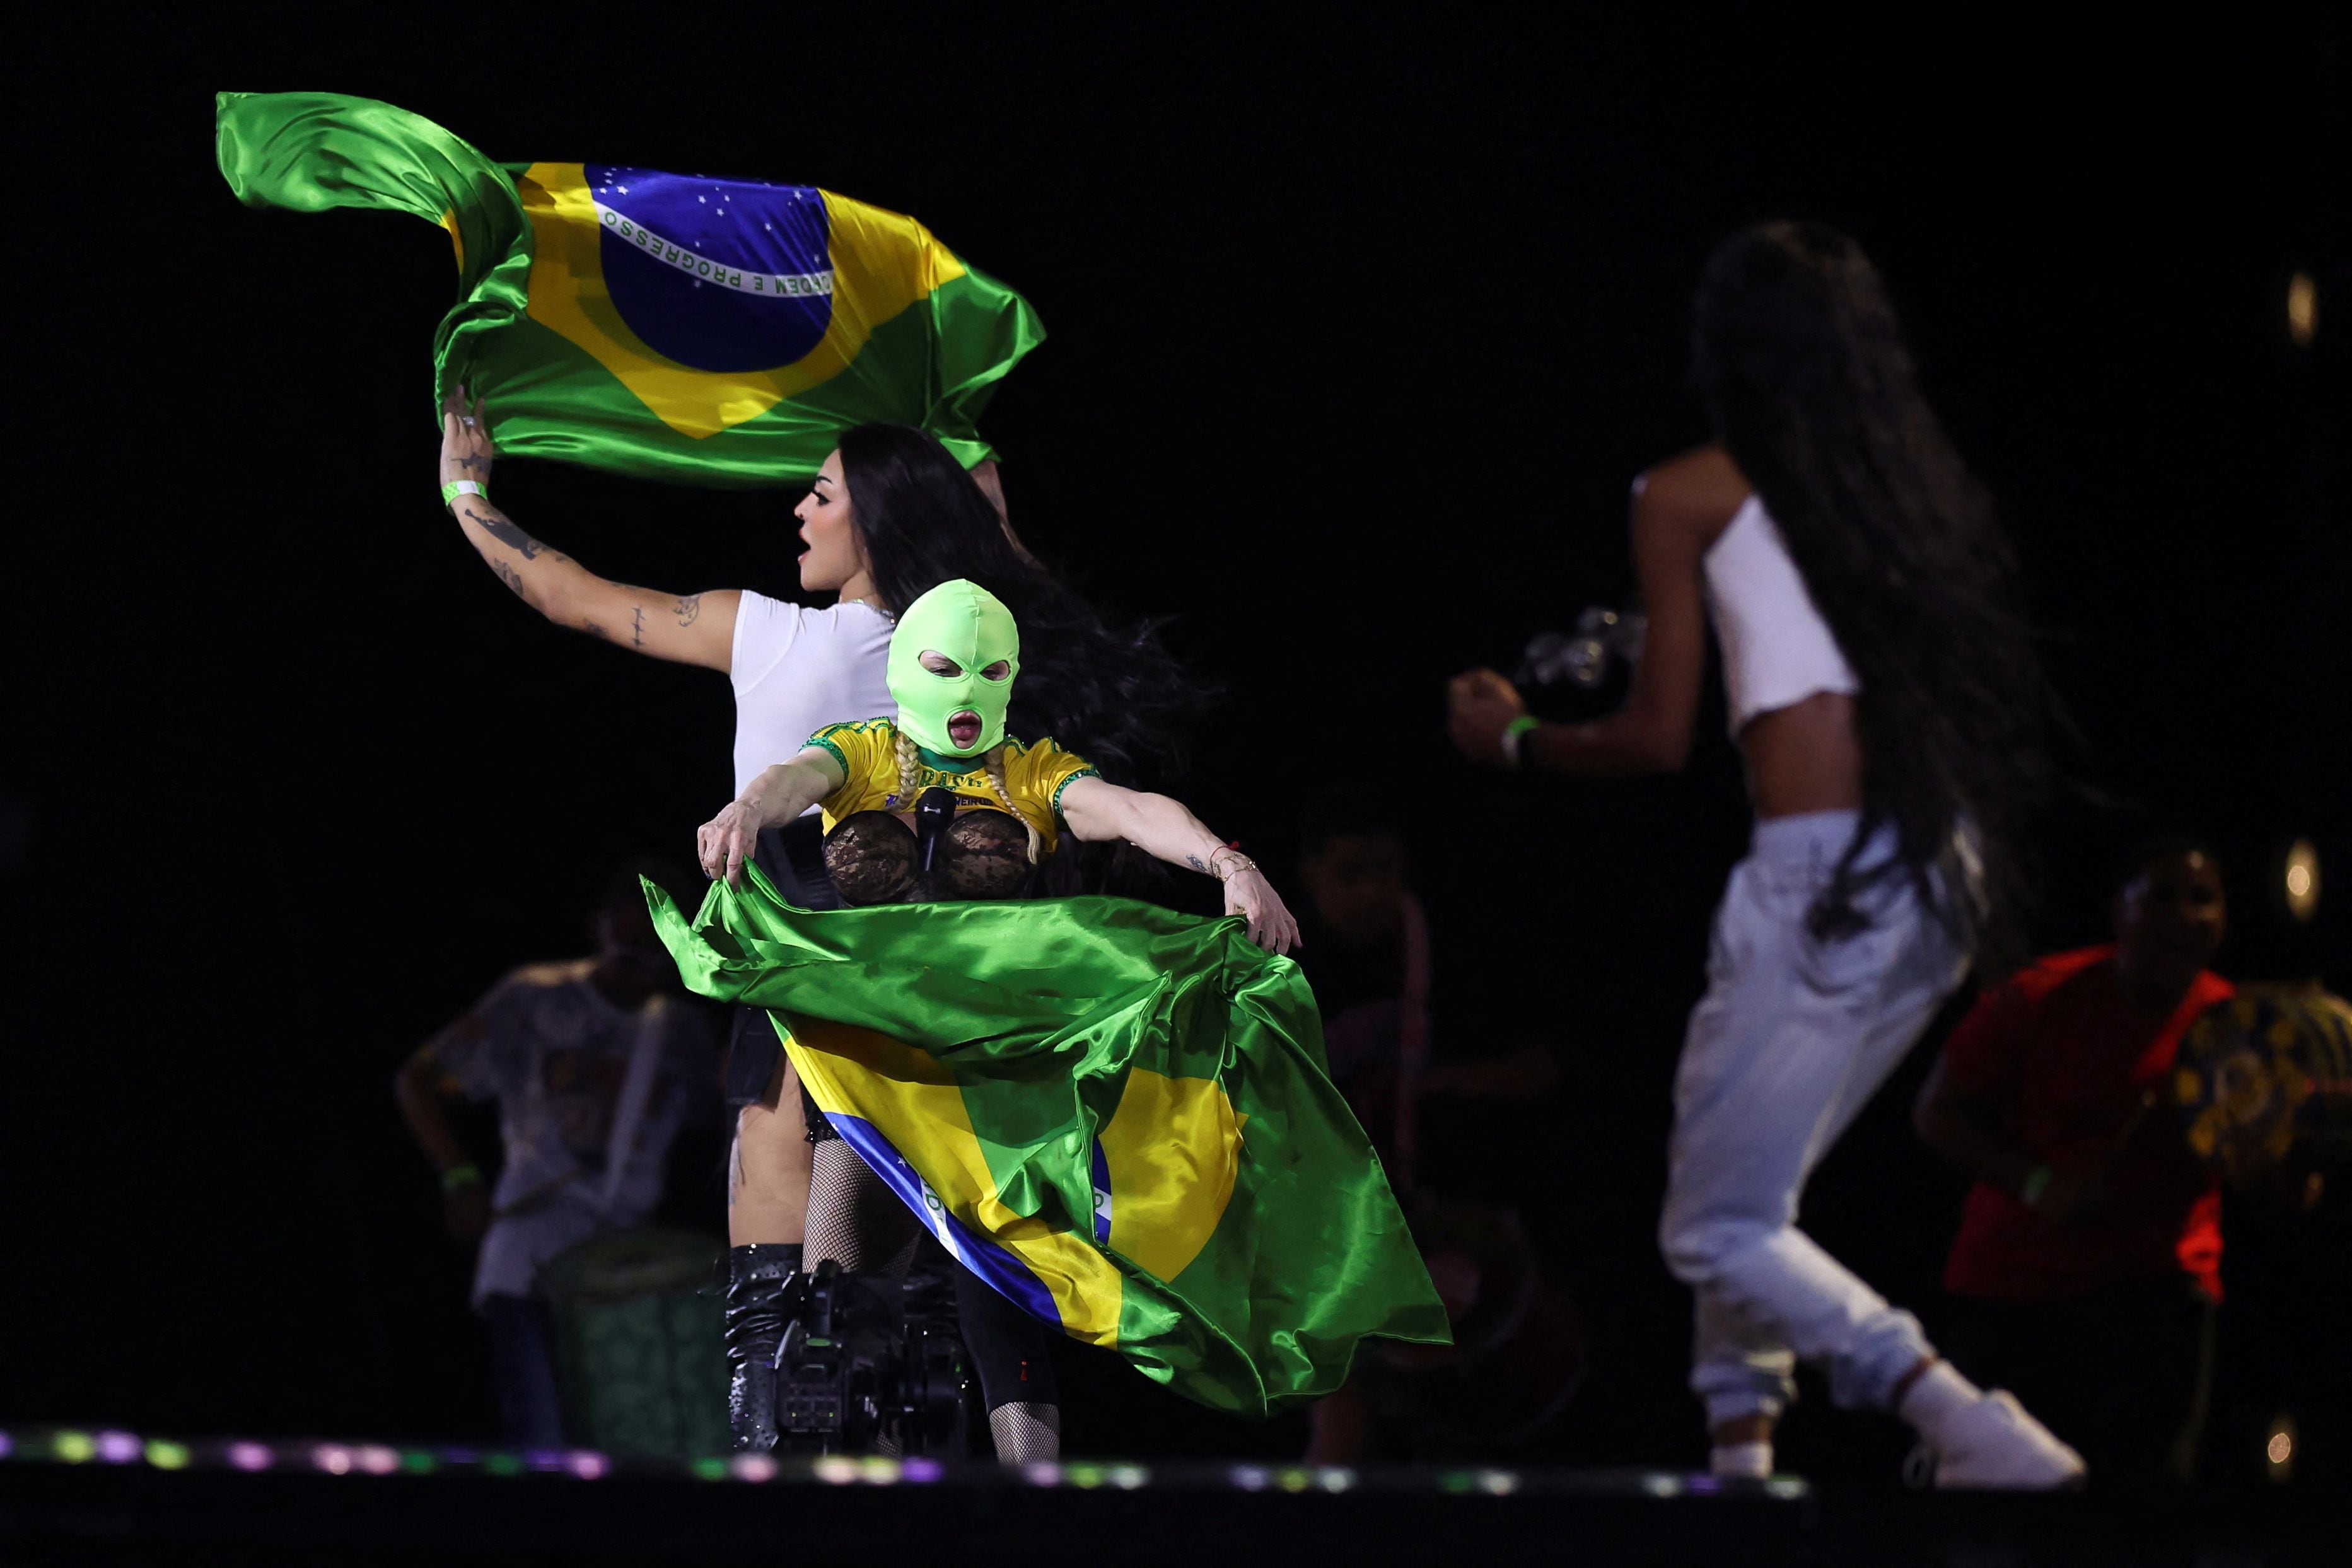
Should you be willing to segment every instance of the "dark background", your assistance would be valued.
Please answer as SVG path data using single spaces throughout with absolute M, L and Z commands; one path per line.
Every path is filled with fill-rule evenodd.
M 1475 1056 L 1532 1037 L 1557 1052 L 1563 1087 L 1538 1105 L 1452 1113 L 1438 1153 L 1458 1189 L 1515 1203 L 1583 1309 L 1595 1368 L 1552 1449 L 1580 1462 L 1695 1461 L 1704 1438 L 1682 1385 L 1687 1304 L 1654 1253 L 1671 1066 L 1746 809 L 1717 706 L 1681 779 L 1535 785 L 1472 771 L 1441 743 L 1442 679 L 1630 590 L 1622 517 L 1630 476 L 1704 434 L 1684 382 L 1686 298 L 1708 248 L 1747 221 L 1812 215 L 1854 232 L 1888 276 L 1937 404 L 2005 510 L 2083 741 L 2070 758 L 2088 794 L 2051 822 L 2047 943 L 2096 939 L 2103 846 L 2159 818 L 2196 823 L 2229 851 L 2238 930 L 2220 966 L 2239 978 L 2347 969 L 2352 818 L 2347 809 L 2346 281 L 2343 10 L 2290 5 L 2182 21 L 1796 22 L 1664 9 L 1601 26 L 1577 11 L 1318 10 L 1288 17 L 960 8 L 857 16 L 686 6 L 616 20 L 377 11 L 22 20 L 15 341 L 34 440 L 16 449 L 0 832 L 10 930 L 1 1017 L 0 1419 L 126 1423 L 144 1429 L 470 1436 L 488 1427 L 485 1351 L 431 1182 L 389 1099 L 395 1063 L 513 964 L 580 950 L 584 900 L 630 851 L 684 852 L 730 787 L 726 684 L 555 631 L 518 607 L 436 507 L 429 337 L 453 290 L 446 237 L 399 215 L 242 211 L 212 166 L 212 92 L 313 88 L 383 98 L 446 125 L 498 160 L 602 160 L 815 183 L 919 216 L 957 252 L 1025 292 L 1052 336 L 1003 387 L 986 420 L 1023 535 L 1122 612 L 1167 616 L 1187 661 L 1229 694 L 1185 795 L 1279 867 L 1304 810 L 1325 800 L 1387 813 L 1409 833 L 1459 1012 L 1440 1051 Z M 501 506 L 603 574 L 667 590 L 793 585 L 787 495 L 682 492 L 520 461 L 499 469 Z M 1923 1052 L 1826 1166 L 1807 1205 L 1817 1235 L 1897 1299 L 1927 1305 L 1960 1188 L 1913 1144 L 1903 1116 Z M 1129 1451 L 1295 1442 L 1193 1418 L 1096 1369 L 1079 1444 Z M 2319 841 L 2328 890 L 2319 931 L 2295 932 L 2279 908 L 2276 859 L 2297 834 Z M 1798 1459 L 1891 1440 L 1813 1400 L 1790 1429 Z M 2292 345 L 2283 301 L 2296 267 L 2320 280 L 2318 342 Z M 717 1228 L 717 1172 L 692 1161 L 684 1206 Z

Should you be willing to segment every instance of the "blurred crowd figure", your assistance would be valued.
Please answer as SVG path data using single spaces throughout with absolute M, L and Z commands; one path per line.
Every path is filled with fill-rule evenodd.
M 547 1266 L 573 1249 L 644 1223 L 661 1203 L 670 1145 L 689 1119 L 716 1113 L 718 1086 L 716 1044 L 698 1008 L 681 998 L 677 967 L 656 939 L 640 879 L 641 871 L 677 889 L 689 884 L 649 862 L 637 862 L 614 876 L 591 915 L 595 950 L 585 957 L 523 965 L 407 1059 L 394 1077 L 395 1098 L 419 1146 L 438 1174 L 450 1235 L 479 1245 L 471 1301 L 488 1325 L 496 1394 L 505 1440 L 521 1447 L 552 1448 L 567 1440 L 550 1311 L 541 1286 Z M 452 1126 L 447 1103 L 459 1099 L 497 1103 L 503 1150 L 493 1187 Z
M 1474 1172 L 1443 1121 L 1433 1140 L 1423 1138 L 1424 1113 L 1435 1106 L 1475 1114 L 1491 1137 L 1498 1110 L 1538 1102 L 1558 1082 L 1551 1051 L 1460 1006 L 1457 992 L 1437 988 L 1437 933 L 1411 878 L 1407 848 L 1397 824 L 1375 807 L 1321 809 L 1304 824 L 1297 873 L 1307 896 L 1301 963 L 1317 992 L 1330 1075 L 1368 1133 L 1406 1213 L 1454 1333 L 1453 1346 L 1368 1345 L 1345 1387 L 1312 1406 L 1309 1458 L 1316 1463 L 1389 1462 L 1503 1456 L 1538 1437 L 1571 1397 L 1582 1369 L 1583 1333 L 1572 1307 L 1507 1203 L 1492 1201 L 1493 1172 Z M 1514 1186 L 1529 1140 L 1506 1134 L 1503 1148 L 1481 1150 Z
M 1976 1178 L 1945 1270 L 1944 1345 L 1959 1364 L 2013 1391 L 2084 1458 L 2100 1484 L 2188 1477 L 2209 1389 L 2215 1305 L 2221 1294 L 2221 1196 L 2214 1172 L 2190 1154 L 2172 1103 L 2172 1073 L 2184 1033 L 2199 1013 L 2232 995 L 2231 984 L 2207 968 L 2226 932 L 2225 898 L 2218 858 L 2196 840 L 2168 837 L 2137 848 L 2113 897 L 2114 942 L 2045 957 L 1984 992 L 1948 1039 L 1918 1099 L 1914 1119 L 1923 1138 Z

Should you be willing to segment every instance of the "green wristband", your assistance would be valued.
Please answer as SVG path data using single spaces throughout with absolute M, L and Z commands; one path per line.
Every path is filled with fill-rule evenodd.
M 1507 722 L 1503 733 L 1502 748 L 1510 764 L 1516 768 L 1524 765 L 1525 736 L 1540 727 L 1541 721 L 1532 715 L 1523 714 Z
M 478 1165 L 469 1163 L 451 1167 L 440 1173 L 439 1181 L 445 1194 L 453 1194 L 462 1186 L 478 1186 L 483 1182 L 483 1174 Z
M 452 507 L 457 496 L 464 494 L 478 495 L 487 502 L 490 499 L 486 486 L 470 479 L 443 484 L 441 487 L 441 496 L 445 507 Z

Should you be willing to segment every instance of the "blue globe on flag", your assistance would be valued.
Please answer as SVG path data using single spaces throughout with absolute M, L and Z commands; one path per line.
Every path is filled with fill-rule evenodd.
M 831 319 L 834 287 L 828 220 L 823 193 L 813 187 L 709 179 L 614 165 L 587 164 L 583 172 L 598 214 L 600 263 L 614 309 L 645 345 L 680 365 L 712 373 L 772 370 L 801 360 L 822 341 Z

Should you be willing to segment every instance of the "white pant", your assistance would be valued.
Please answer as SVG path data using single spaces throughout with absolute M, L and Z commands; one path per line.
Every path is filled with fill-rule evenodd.
M 1886 1406 L 1898 1379 L 1931 1351 L 1914 1316 L 1894 1308 L 1794 1227 L 1801 1191 L 1813 1168 L 1913 1044 L 1967 967 L 1962 948 L 1918 903 L 1906 878 L 1890 879 L 1857 901 L 1870 925 L 1841 941 L 1820 941 L 1807 930 L 1806 915 L 1852 837 L 1857 813 L 1838 810 L 1759 821 L 1748 857 L 1733 872 L 1714 925 L 1707 993 L 1693 1013 L 1675 1082 L 1676 1116 L 1660 1241 L 1671 1270 L 1697 1294 L 1692 1388 L 1705 1403 L 1710 1426 L 1748 1415 L 1775 1416 L 1792 1396 L 1795 1358 L 1825 1363 L 1833 1398 L 1842 1406 Z M 1867 852 L 1866 865 L 1891 852 L 1891 832 Z

